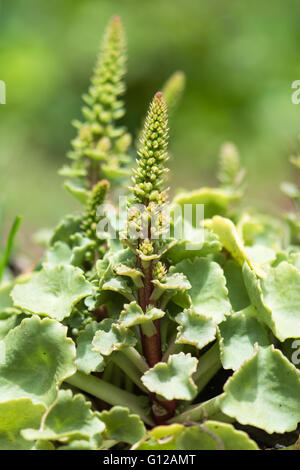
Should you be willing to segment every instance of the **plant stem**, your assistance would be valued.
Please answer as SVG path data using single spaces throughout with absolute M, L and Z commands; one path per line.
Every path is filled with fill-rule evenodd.
M 177 344 L 175 343 L 176 337 L 175 335 L 171 340 L 167 349 L 163 355 L 162 360 L 163 362 L 167 362 L 168 359 L 170 355 L 178 352 L 182 349 L 181 348 L 180 344 Z
M 22 218 L 21 216 L 17 216 L 14 221 L 9 234 L 8 239 L 4 253 L 3 258 L 0 264 L 0 282 L 1 282 L 3 274 L 4 271 L 8 261 L 12 248 L 15 236 L 17 232 L 21 222 Z
M 159 321 L 155 319 L 154 324 L 155 328 L 155 332 L 152 336 L 148 336 L 144 333 L 142 328 L 140 328 L 143 351 L 145 357 L 149 365 L 149 367 L 153 367 L 157 362 L 160 362 L 162 356 L 160 332 Z M 152 262 L 149 262 L 148 266 L 144 266 L 139 258 L 139 265 L 144 275 L 144 286 L 139 289 L 139 303 L 145 314 L 147 308 L 150 303 L 150 299 L 153 288 L 152 281 Z
M 126 356 L 121 353 L 123 352 L 116 351 L 112 356 L 112 360 L 119 368 L 123 370 L 126 374 L 143 392 L 148 393 L 147 389 L 145 387 L 141 381 L 140 378 L 141 374 L 135 366 Z
M 136 366 L 139 371 L 143 374 L 148 370 L 148 366 L 145 360 L 144 359 L 135 348 L 131 347 L 128 347 L 119 352 L 124 355 Z
M 218 371 L 221 367 L 219 348 L 218 343 L 215 343 L 209 350 L 200 357 L 198 364 L 197 370 L 193 377 L 196 384 L 198 388 L 199 393 L 207 384 Z
M 220 405 L 222 399 L 225 394 L 221 394 L 205 402 L 190 407 L 182 413 L 176 416 L 169 421 L 169 423 L 183 423 L 190 420 L 195 421 L 200 421 L 208 419 L 215 419 L 224 422 L 233 422 L 234 419 L 227 416 L 221 412 Z
M 162 351 L 159 319 L 153 322 L 154 329 L 154 333 L 151 337 L 147 335 L 148 331 L 144 332 L 142 327 L 140 328 L 143 352 L 146 359 L 150 367 L 154 367 L 162 358 Z M 139 266 L 142 270 L 144 275 L 144 286 L 139 289 L 139 302 L 143 311 L 146 312 L 148 305 L 152 304 L 156 305 L 156 303 L 150 300 L 153 289 L 152 278 L 152 262 L 143 265 L 143 264 L 139 258 Z M 153 402 L 152 411 L 156 424 L 162 424 L 172 416 L 173 416 L 176 406 L 176 400 L 166 401 L 158 400 L 154 394 L 149 394 Z M 149 240 L 151 231 L 149 228 L 149 238 Z
M 128 407 L 133 412 L 138 414 L 145 423 L 153 426 L 153 421 L 146 411 L 140 404 L 137 396 L 108 383 L 103 380 L 91 375 L 86 375 L 80 372 L 76 372 L 73 376 L 64 381 L 106 402 L 111 405 L 118 405 Z

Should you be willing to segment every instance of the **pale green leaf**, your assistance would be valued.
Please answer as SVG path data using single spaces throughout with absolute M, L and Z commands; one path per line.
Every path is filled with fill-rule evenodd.
M 131 444 L 133 444 L 141 440 L 145 436 L 146 430 L 144 425 L 142 421 L 138 415 L 130 413 L 129 409 L 119 406 L 114 406 L 111 410 L 102 412 L 100 417 L 107 427 L 105 432 L 106 438 Z
M 176 436 L 184 430 L 184 426 L 181 424 L 176 423 L 176 424 L 157 426 L 152 429 L 148 431 L 144 439 L 134 445 L 131 450 L 176 450 L 175 443 Z
M 83 186 L 81 184 L 74 181 L 65 181 L 64 186 L 70 194 L 76 198 L 77 200 L 83 204 L 86 204 L 90 196 L 90 191 L 89 191 Z
M 257 309 L 261 319 L 271 328 L 275 336 L 282 341 L 288 338 L 296 338 L 300 337 L 300 273 L 298 269 L 284 260 L 277 266 L 268 270 L 268 277 L 261 279 L 256 278 L 255 274 L 245 265 L 243 270 L 245 282 L 250 299 Z
M 237 225 L 238 232 L 245 245 L 253 246 L 254 245 L 263 245 L 276 251 L 285 247 L 289 236 L 287 225 L 280 219 L 267 214 L 251 213 L 244 212 Z
M 119 323 L 123 326 L 127 328 L 137 325 L 142 324 L 162 318 L 165 314 L 165 312 L 155 307 L 151 306 L 148 307 L 145 313 L 143 311 L 136 301 L 134 301 L 129 304 L 124 304 L 124 310 L 120 313 Z
M 204 258 L 197 258 L 193 261 L 185 260 L 170 269 L 170 273 L 177 272 L 183 273 L 189 281 L 192 287 L 188 292 L 192 302 L 193 309 L 197 312 L 211 318 L 217 323 L 223 321 L 226 315 L 230 314 L 231 310 L 231 306 L 228 297 L 228 292 L 226 288 L 226 281 L 221 267 L 216 263 Z M 173 300 L 176 304 L 176 298 L 173 296 Z
M 184 259 L 191 259 L 216 253 L 220 251 L 222 246 L 217 237 L 214 233 L 204 228 L 195 228 L 186 220 L 185 220 L 180 217 L 175 220 L 174 231 L 179 234 L 177 244 L 166 252 L 165 256 L 174 264 Z
M 113 323 L 111 319 L 106 319 L 101 322 L 101 330 L 97 331 L 93 340 L 93 351 L 98 352 L 103 355 L 106 356 L 110 355 L 113 351 L 119 350 L 125 347 L 134 346 L 136 343 L 136 339 L 132 332 L 123 326 L 115 323 Z
M 168 400 L 178 399 L 183 400 L 191 400 L 197 395 L 197 388 L 192 379 L 192 375 L 196 371 L 198 360 L 189 354 L 181 353 L 170 356 L 167 363 L 162 362 L 158 363 L 144 374 L 141 379 L 144 384 L 151 392 L 156 393 Z
M 131 278 L 134 283 L 138 288 L 143 287 L 143 278 L 144 276 L 141 270 L 137 268 L 130 267 L 124 264 L 120 263 L 114 268 L 116 274 L 120 276 L 125 276 Z
M 228 209 L 230 204 L 237 199 L 237 195 L 229 191 L 223 190 L 225 189 L 203 187 L 203 188 L 189 192 L 184 192 L 177 195 L 173 200 L 172 205 L 178 204 L 182 206 L 182 207 L 187 204 L 204 204 L 204 214 L 205 218 L 210 218 L 217 214 L 225 214 Z
M 45 265 L 42 270 L 33 274 L 28 282 L 19 284 L 15 286 L 11 294 L 15 305 L 32 313 L 49 316 L 60 321 L 65 317 L 69 316 L 75 304 L 85 297 L 92 294 L 92 288 L 89 282 L 85 278 L 82 271 L 78 268 L 68 265 L 57 265 L 55 266 Z
M 221 408 L 223 412 L 229 416 L 233 417 L 242 424 L 251 425 L 263 429 L 269 433 L 282 433 L 294 430 L 300 421 L 300 409 L 299 405 L 300 387 L 300 373 L 285 357 L 281 352 L 271 346 L 267 348 L 262 348 L 237 371 L 234 374 L 227 382 L 224 387 L 225 395 L 221 402 Z
M 67 244 L 63 242 L 57 241 L 50 247 L 46 254 L 45 262 L 48 266 L 49 265 L 70 264 L 72 254 L 72 250 L 71 249 Z
M 247 261 L 250 266 L 252 266 L 252 262 L 247 254 L 246 250 L 235 226 L 231 220 L 223 217 L 218 216 L 214 216 L 211 220 L 206 220 L 205 225 L 216 233 L 225 249 L 230 253 L 232 257 L 236 260 L 238 264 L 242 266 L 245 260 Z
M 255 346 L 256 342 L 260 346 L 268 346 L 270 342 L 266 328 L 255 316 L 256 314 L 253 307 L 251 306 L 244 310 L 233 314 L 220 324 L 219 323 L 221 360 L 224 368 L 236 370 L 247 360 L 252 357 L 255 351 Z
M 226 286 L 228 290 L 228 294 L 232 307 L 234 311 L 239 311 L 245 308 L 250 305 L 250 301 L 244 282 L 242 270 L 241 266 L 235 261 L 230 258 L 223 267 L 224 273 L 226 280 Z
M 252 246 L 248 247 L 245 247 L 246 252 L 253 265 L 260 265 L 262 266 L 266 264 L 271 264 L 276 258 L 276 252 L 272 249 L 266 246 L 257 244 L 257 245 Z
M 76 232 L 80 232 L 81 230 L 82 216 L 78 214 L 79 215 L 69 215 L 64 218 L 56 228 L 51 239 L 50 243 L 53 244 L 57 241 L 65 242 L 65 243 L 69 244 L 72 237 Z
M 87 237 L 84 236 L 80 233 L 76 233 L 72 238 L 72 254 L 70 262 L 72 265 L 81 267 L 86 258 L 86 254 L 90 252 L 91 251 L 95 250 L 96 245 L 95 241 L 92 240 Z
M 58 385 L 66 378 L 74 374 L 76 370 L 74 363 L 75 357 L 75 346 L 72 340 L 67 337 L 67 328 L 54 320 L 48 319 L 41 320 L 36 316 L 22 320 L 20 325 L 9 332 L 1 342 L 0 369 L 0 402 L 16 398 L 29 398 L 35 403 L 42 403 L 49 404 L 55 399 Z
M 202 424 L 186 427 L 180 424 L 175 424 L 158 426 L 149 431 L 144 439 L 133 446 L 131 450 L 215 450 L 219 449 L 230 450 L 258 450 L 258 446 L 245 432 L 236 430 L 231 424 L 223 423 L 209 420 Z
M 216 326 L 212 320 L 200 314 L 195 312 L 191 309 L 183 311 L 174 318 L 179 323 L 177 336 L 176 343 L 190 344 L 196 346 L 200 350 L 205 346 L 215 339 L 216 331 Z
M 118 293 L 125 297 L 128 301 L 134 300 L 134 296 L 131 288 L 127 280 L 125 279 L 121 276 L 119 276 L 111 278 L 102 285 L 102 290 L 105 291 L 110 291 Z
M 42 425 L 39 430 L 31 429 L 28 425 L 22 432 L 22 436 L 28 440 L 48 440 L 64 442 L 75 439 L 88 439 L 95 435 L 103 432 L 105 428 L 105 424 L 101 421 L 99 413 L 91 411 L 91 403 L 86 401 L 83 395 L 79 394 L 72 396 L 71 390 L 61 390 L 58 394 L 57 400 L 50 406 L 42 420 Z
M 78 370 L 86 374 L 90 374 L 92 372 L 101 372 L 104 367 L 104 358 L 97 352 L 93 351 L 92 341 L 96 333 L 101 327 L 101 325 L 95 321 L 94 321 L 86 325 L 85 329 L 80 333 L 77 339 L 77 348 L 76 363 Z
M 25 427 L 39 428 L 42 416 L 47 408 L 41 404 L 33 404 L 29 398 L 19 398 L 17 399 L 13 399 L 0 403 L 0 450 L 31 450 L 35 448 L 35 443 L 26 441 L 21 434 L 22 429 L 27 428 Z
M 14 308 L 12 300 L 10 294 L 12 289 L 14 285 L 14 283 L 3 283 L 0 287 L 0 313 L 11 313 L 16 312 L 16 309 Z
M 16 326 L 18 325 L 20 316 L 15 314 L 5 313 L 0 313 L 0 340 L 1 340 L 6 336 L 8 332 Z
M 230 424 L 213 421 L 205 421 L 202 425 L 187 427 L 176 437 L 176 450 L 259 450 L 257 445 L 245 432 L 237 430 Z
M 150 299 L 155 301 L 159 299 L 161 295 L 165 293 L 169 296 L 170 294 L 173 295 L 178 291 L 185 291 L 190 289 L 191 285 L 186 276 L 183 273 L 177 272 L 170 275 L 167 275 L 165 281 L 161 282 L 156 279 L 152 281 L 154 288 L 153 292 Z

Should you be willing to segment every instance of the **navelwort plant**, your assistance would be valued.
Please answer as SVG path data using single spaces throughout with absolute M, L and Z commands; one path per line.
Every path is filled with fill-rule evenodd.
M 75 121 L 78 134 L 72 143 L 71 165 L 61 171 L 67 177 L 66 188 L 84 205 L 81 213 L 67 216 L 54 231 L 41 264 L 34 271 L 12 279 L 6 266 L 18 220 L 12 231 L 1 266 L 0 309 L 0 449 L 96 450 L 114 448 L 131 449 L 251 449 L 299 446 L 297 427 L 300 421 L 300 353 L 300 271 L 299 218 L 289 216 L 290 224 L 278 217 L 242 207 L 244 171 L 241 167 L 237 149 L 229 142 L 221 148 L 218 175 L 219 185 L 215 188 L 206 187 L 188 192 L 180 192 L 169 202 L 166 182 L 168 154 L 168 104 L 174 110 L 184 88 L 184 75 L 178 71 L 152 99 L 138 144 L 136 165 L 132 163 L 131 184 L 127 181 L 132 152 L 130 135 L 118 122 L 124 113 L 125 40 L 121 20 L 114 16 L 108 27 L 83 110 L 84 122 Z M 110 211 L 102 211 L 105 201 L 114 202 L 113 189 L 120 188 L 123 180 L 130 189 L 126 202 L 127 223 L 118 219 L 117 239 L 98 227 L 106 220 L 113 224 Z M 205 220 L 188 220 L 177 211 L 187 206 L 195 209 L 204 204 Z

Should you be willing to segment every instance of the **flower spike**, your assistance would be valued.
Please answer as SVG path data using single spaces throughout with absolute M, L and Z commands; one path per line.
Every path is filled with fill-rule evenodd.
M 168 159 L 167 149 L 168 141 L 168 127 L 167 106 L 162 92 L 157 92 L 150 106 L 145 122 L 143 131 L 141 137 L 138 152 L 138 167 L 134 171 L 132 179 L 134 186 L 130 188 L 134 196 L 135 202 L 144 204 L 148 204 L 151 200 L 157 203 L 163 202 L 166 196 L 166 191 L 161 192 L 164 181 L 164 175 L 169 170 L 163 166 Z
M 82 97 L 86 104 L 82 110 L 85 122 L 73 121 L 74 126 L 79 130 L 77 136 L 72 142 L 73 150 L 67 155 L 72 161 L 71 167 L 64 167 L 61 171 L 62 175 L 76 178 L 90 188 L 103 177 L 113 180 L 118 179 L 128 173 L 125 168 L 128 158 L 126 154 L 131 142 L 131 138 L 124 127 L 117 127 L 117 123 L 125 114 L 124 104 L 121 98 L 125 91 L 124 77 L 126 72 L 126 45 L 124 32 L 121 20 L 118 16 L 114 16 L 109 23 L 96 64 L 88 93 Z

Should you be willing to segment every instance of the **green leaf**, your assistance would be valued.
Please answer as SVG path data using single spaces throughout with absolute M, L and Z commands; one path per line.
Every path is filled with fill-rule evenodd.
M 221 402 L 221 408 L 223 412 L 229 416 L 236 418 L 239 423 L 254 426 L 263 429 L 269 433 L 282 433 L 296 429 L 297 425 L 300 421 L 300 409 L 299 405 L 300 387 L 300 373 L 283 355 L 280 351 L 275 350 L 273 346 L 266 348 L 262 348 L 237 371 L 234 374 L 227 382 L 224 387 L 225 395 Z
M 131 450 L 176 450 L 175 443 L 176 436 L 182 432 L 185 426 L 176 423 L 176 424 L 158 426 L 148 431 L 145 437 L 141 442 L 137 442 L 132 448 Z
M 213 421 L 207 421 L 203 424 L 198 426 L 193 426 L 185 428 L 176 438 L 176 450 L 259 450 L 257 445 L 245 432 L 237 430 L 230 424 Z
M 238 232 L 245 245 L 263 245 L 276 251 L 285 248 L 289 234 L 287 225 L 278 218 L 269 215 L 257 213 L 253 214 L 244 212 L 237 225 Z
M 77 339 L 77 348 L 76 363 L 78 370 L 86 374 L 90 374 L 92 372 L 101 372 L 104 367 L 104 358 L 97 352 L 93 351 L 92 341 L 96 333 L 101 327 L 101 325 L 95 321 L 87 324 L 84 330 L 80 333 Z
M 14 285 L 14 283 L 5 283 L 0 286 L 0 312 L 5 313 L 13 313 L 18 311 L 14 308 L 12 300 L 10 296 L 11 291 Z
M 121 168 L 117 166 L 111 165 L 113 164 L 108 165 L 104 164 L 101 168 L 102 171 L 104 176 L 109 180 L 115 180 L 121 178 L 128 177 L 129 173 L 130 174 L 129 170 L 125 168 Z
M 228 290 L 228 294 L 232 307 L 234 311 L 239 311 L 245 308 L 250 305 L 250 300 L 245 285 L 243 277 L 242 269 L 236 261 L 229 259 L 223 267 L 224 273 L 226 280 L 226 286 Z
M 46 254 L 45 263 L 47 263 L 47 265 L 51 265 L 70 264 L 72 254 L 72 250 L 71 249 L 66 243 L 58 241 L 53 244 L 49 249 Z
M 125 279 L 121 276 L 117 276 L 117 277 L 112 278 L 105 282 L 102 286 L 102 290 L 105 291 L 110 291 L 118 293 L 125 297 L 128 301 L 134 300 L 134 296 L 131 288 L 127 280 Z
M 196 312 L 211 318 L 217 323 L 223 321 L 226 315 L 230 314 L 231 310 L 231 306 L 228 297 L 228 292 L 226 288 L 226 281 L 221 267 L 216 263 L 204 258 L 198 258 L 193 261 L 185 260 L 170 268 L 170 273 L 177 272 L 183 273 L 187 278 L 192 286 L 188 293 L 191 299 L 193 308 Z M 173 302 L 177 303 L 175 297 L 172 298 Z
M 67 445 L 63 445 L 58 448 L 57 450 L 61 451 L 70 450 L 100 450 L 102 442 L 102 438 L 99 434 L 99 436 L 95 436 L 88 441 L 86 440 L 76 440 L 70 441 Z
M 66 165 L 64 165 L 58 172 L 59 175 L 63 176 L 76 178 L 85 177 L 87 174 L 87 170 L 84 168 L 74 168 L 70 166 Z
M 116 274 L 120 276 L 126 276 L 132 279 L 137 288 L 143 287 L 143 278 L 144 276 L 141 270 L 127 266 L 127 265 L 121 263 L 114 267 L 114 269 Z
M 225 189 L 203 187 L 203 188 L 189 192 L 179 194 L 173 199 L 172 206 L 176 204 L 183 206 L 187 204 L 203 204 L 205 212 L 205 218 L 210 218 L 217 214 L 226 214 L 230 204 L 238 199 L 237 195 L 229 191 L 223 190 Z
M 10 313 L 7 313 L 3 312 L 5 313 L 0 313 L 0 340 L 1 340 L 7 335 L 9 331 L 19 324 L 22 319 L 22 315 L 18 315 Z
M 72 236 L 76 233 L 81 231 L 82 215 L 69 215 L 64 218 L 56 228 L 50 241 L 51 245 L 58 241 L 64 242 L 70 245 L 70 240 Z
M 268 346 L 270 342 L 267 331 L 264 325 L 255 317 L 256 313 L 253 307 L 251 306 L 243 310 L 232 315 L 219 325 L 220 339 L 220 344 L 221 360 L 224 368 L 236 370 L 247 360 L 252 357 L 255 351 L 255 346 L 256 342 L 260 346 Z
M 26 441 L 21 434 L 22 429 L 27 428 L 25 427 L 39 428 L 42 416 L 47 408 L 41 404 L 33 404 L 29 398 L 19 398 L 17 399 L 13 399 L 0 403 L 0 450 L 29 450 L 34 449 L 36 443 Z
M 135 414 L 130 414 L 130 409 L 119 406 L 115 406 L 108 411 L 103 411 L 101 414 L 101 420 L 105 423 L 106 427 L 106 438 L 128 443 L 133 444 L 141 440 L 145 436 L 146 430 L 144 425 L 139 416 Z
M 168 400 L 178 399 L 183 400 L 191 400 L 197 395 L 197 388 L 192 379 L 193 372 L 195 373 L 197 366 L 197 359 L 188 354 L 181 353 L 170 356 L 167 363 L 160 362 L 144 374 L 141 379 L 144 384 L 151 392 L 156 393 Z
M 231 424 L 223 423 L 209 420 L 202 424 L 186 427 L 180 424 L 175 424 L 158 426 L 149 431 L 144 439 L 133 446 L 131 450 L 215 450 L 219 449 L 230 450 L 259 450 L 257 445 L 245 432 L 236 430 Z
M 71 264 L 75 266 L 79 266 L 79 268 L 86 259 L 86 254 L 92 250 L 95 250 L 95 242 L 87 237 L 85 237 L 81 234 L 79 233 L 75 233 L 72 239 L 72 251 Z
M 213 321 L 203 315 L 196 313 L 191 309 L 187 309 L 189 310 L 185 310 L 176 316 L 175 319 L 179 324 L 177 337 L 176 339 L 176 343 L 190 344 L 196 346 L 200 350 L 209 343 L 214 340 L 216 333 L 216 327 Z
M 115 323 L 110 319 L 104 319 L 100 324 L 101 330 L 97 331 L 93 340 L 93 351 L 98 352 L 103 355 L 106 356 L 110 355 L 113 351 L 119 350 L 125 347 L 134 346 L 136 343 L 136 339 L 132 332 L 123 326 Z
M 162 318 L 165 314 L 165 312 L 155 307 L 151 306 L 148 307 L 145 313 L 143 311 L 136 301 L 134 301 L 129 304 L 124 304 L 124 310 L 120 313 L 119 323 L 123 326 L 127 328 L 137 325 L 142 324 Z
M 214 233 L 204 228 L 195 228 L 187 221 L 179 217 L 175 222 L 174 230 L 178 224 L 182 231 L 182 235 L 175 245 L 168 250 L 165 255 L 173 264 L 177 263 L 184 259 L 191 259 L 216 253 L 220 251 L 222 246 L 217 237 Z
M 67 337 L 67 328 L 54 320 L 48 319 L 41 320 L 36 316 L 22 320 L 20 325 L 10 331 L 0 343 L 1 347 L 0 364 L 0 402 L 17 398 L 29 398 L 35 403 L 42 403 L 49 404 L 55 399 L 58 387 L 64 379 L 74 374 L 76 370 L 74 363 L 75 355 L 75 346 L 72 340 Z
M 252 246 L 248 247 L 245 247 L 246 252 L 253 265 L 262 265 L 260 266 L 271 264 L 276 258 L 276 252 L 272 249 L 266 246 L 257 244 L 257 245 Z
M 283 260 L 279 265 L 274 268 L 270 268 L 268 272 L 268 277 L 261 279 L 256 278 L 254 273 L 246 265 L 243 270 L 245 282 L 249 296 L 253 304 L 257 309 L 261 319 L 271 328 L 275 336 L 282 341 L 288 338 L 296 338 L 300 337 L 300 292 L 299 288 L 300 278 L 300 273 L 297 268 Z
M 191 285 L 186 276 L 183 273 L 177 272 L 170 275 L 167 275 L 165 281 L 161 282 L 156 279 L 152 281 L 154 288 L 153 292 L 150 299 L 155 301 L 159 299 L 161 295 L 165 293 L 169 296 L 173 296 L 178 290 L 182 292 L 190 289 Z
M 75 304 L 88 295 L 92 294 L 92 288 L 89 282 L 85 279 L 82 271 L 78 268 L 68 265 L 45 265 L 42 270 L 32 275 L 28 282 L 16 285 L 11 294 L 15 305 L 30 312 L 51 317 L 60 321 L 65 317 L 69 316 Z
M 99 413 L 91 411 L 91 403 L 86 401 L 83 395 L 79 394 L 72 396 L 71 390 L 61 390 L 58 394 L 57 400 L 50 406 L 42 420 L 42 424 L 39 430 L 27 428 L 22 431 L 22 436 L 28 440 L 48 440 L 64 442 L 76 439 L 89 439 L 93 436 L 102 433 L 105 428 L 105 424 L 101 421 Z
M 212 230 L 217 234 L 222 244 L 225 248 L 232 256 L 236 260 L 238 264 L 242 266 L 245 260 L 247 261 L 250 266 L 253 266 L 243 244 L 243 242 L 240 237 L 235 226 L 232 221 L 223 217 L 215 216 L 210 220 L 205 221 L 205 225 Z
M 64 186 L 70 194 L 76 198 L 77 200 L 83 204 L 86 204 L 88 200 L 90 195 L 90 191 L 89 191 L 83 186 L 81 184 L 74 181 L 65 181 Z

